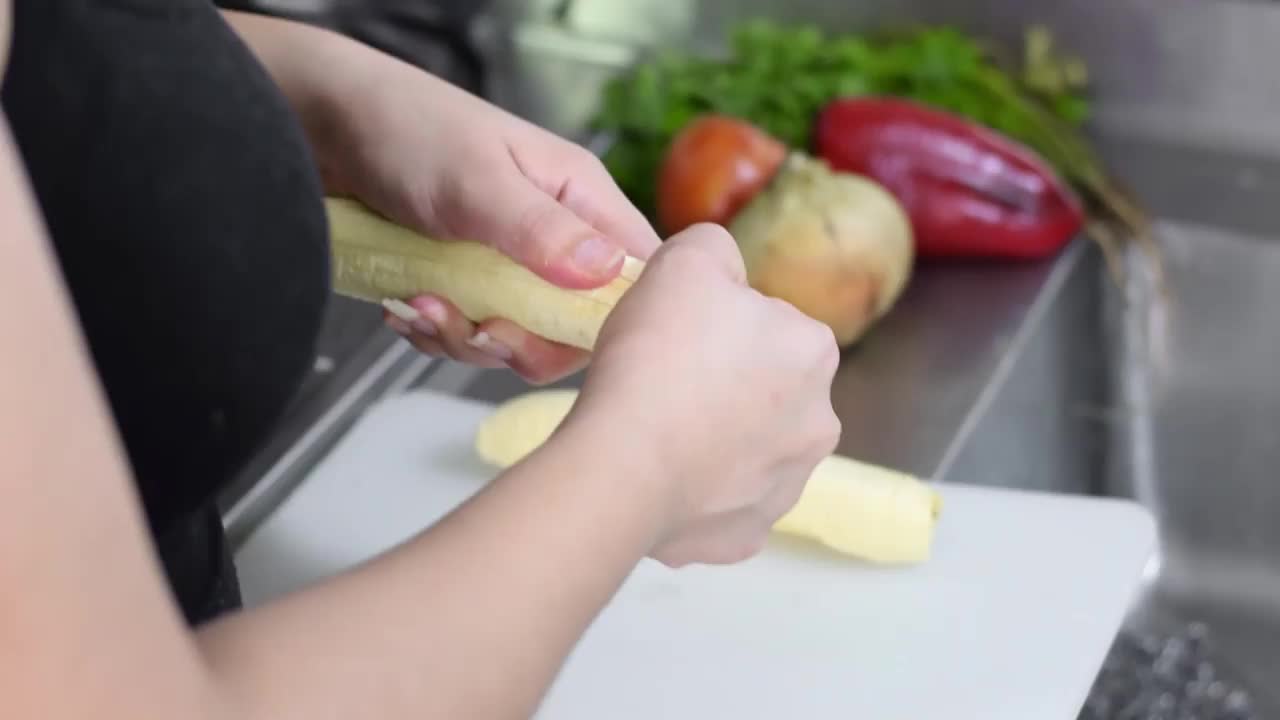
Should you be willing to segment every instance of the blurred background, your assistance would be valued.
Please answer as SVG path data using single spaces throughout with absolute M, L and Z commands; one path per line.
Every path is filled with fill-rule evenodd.
M 419 0 L 223 0 L 220 5 L 304 20 L 356 37 L 605 154 L 618 139 L 591 129 L 608 83 L 666 48 L 715 56 L 728 51 L 731 27 L 746 19 L 812 24 L 830 34 L 923 24 L 950 27 L 1019 58 L 1030 27 L 1044 26 L 1057 46 L 1086 65 L 1089 114 L 1083 133 L 1109 173 L 1144 210 L 1161 258 L 1163 293 L 1133 243 L 1119 245 L 1131 269 L 1119 280 L 1110 274 L 1099 245 L 1082 234 L 1057 253 L 1031 262 L 933 262 L 917 267 L 901 300 L 845 357 L 832 392 L 846 431 L 839 451 L 936 480 L 1135 498 L 1153 510 L 1159 522 L 1160 556 L 1081 718 L 1280 718 L 1280 435 L 1280 36 L 1280 2 L 1236 0 L 857 0 L 835 3 L 818 0 L 547 0 L 474 2 Z M 420 358 L 380 326 L 378 308 L 336 299 L 314 373 L 275 440 L 224 499 L 232 539 L 242 539 L 278 504 L 371 401 L 419 386 L 497 402 L 526 389 L 514 376 Z

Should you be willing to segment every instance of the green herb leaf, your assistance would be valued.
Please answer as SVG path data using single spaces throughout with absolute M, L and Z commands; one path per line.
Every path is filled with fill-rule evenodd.
M 664 149 L 685 124 L 699 114 L 713 112 L 746 119 L 794 148 L 810 148 L 812 123 L 823 105 L 838 97 L 895 94 L 962 115 L 1032 147 L 1067 178 L 1086 188 L 1102 174 L 1076 130 L 1088 116 L 1089 104 L 1079 91 L 1087 72 L 1078 60 L 1055 57 L 1048 32 L 1041 28 L 1029 29 L 1023 67 L 1010 70 L 999 66 L 979 42 L 952 27 L 926 27 L 880 36 L 849 34 L 826 36 L 816 27 L 751 20 L 730 28 L 728 58 L 714 59 L 668 50 L 609 82 L 591 128 L 612 133 L 617 139 L 603 160 L 626 194 L 642 209 L 652 214 L 657 171 Z

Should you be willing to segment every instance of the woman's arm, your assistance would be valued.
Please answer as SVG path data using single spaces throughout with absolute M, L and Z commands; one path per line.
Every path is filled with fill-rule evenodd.
M 793 503 L 812 467 L 834 447 L 839 429 L 828 393 L 839 354 L 828 329 L 747 289 L 740 257 L 724 232 L 702 227 L 668 243 L 612 318 L 583 395 L 583 409 L 549 444 L 504 474 L 429 531 L 359 568 L 256 609 L 239 612 L 191 633 L 166 589 L 127 466 L 9 132 L 0 116 L 0 423 L 0 717 L 119 720 L 147 717 L 281 720 L 323 717 L 375 717 L 386 720 L 432 717 L 528 718 L 577 639 L 640 558 L 650 552 L 670 563 L 740 559 L 758 550 L 772 523 Z
M 650 493 L 627 493 L 628 482 L 603 469 L 621 467 L 618 457 L 605 457 L 604 444 L 584 434 L 500 477 L 495 484 L 422 537 L 337 580 L 208 627 L 199 638 L 211 668 L 261 718 L 372 717 L 388 720 L 427 718 L 528 718 L 576 641 L 636 563 L 656 542 L 659 529 Z
M 0 596 L 0 717 L 86 718 L 221 717 L 214 686 L 192 638 L 166 594 L 117 438 L 82 342 L 5 119 L 0 117 L 0 378 Z
M 195 644 L 163 586 L 162 575 L 145 531 L 145 520 L 130 483 L 127 466 L 48 243 L 5 113 L 0 107 L 0 349 L 0 583 L 0 717 L 89 718 L 187 717 L 195 720 L 228 718 Z M 12 30 L 11 0 L 0 0 L 0 82 L 5 77 Z
M 271 74 L 301 120 L 329 194 L 351 195 L 389 218 L 431 236 L 469 239 L 491 245 L 552 282 L 567 287 L 598 287 L 615 278 L 626 253 L 645 260 L 661 243 L 650 224 L 622 192 L 597 157 L 585 149 L 400 60 L 338 34 L 292 21 L 229 11 L 224 16 Z M 586 366 L 587 353 L 537 337 L 499 317 L 475 324 L 456 310 L 447 298 L 405 298 L 419 315 L 411 325 L 388 315 L 388 324 L 423 352 L 485 367 L 506 367 L 539 385 L 560 378 Z
M 651 478 L 659 475 L 644 458 L 605 457 L 606 442 L 584 426 L 500 478 L 433 530 L 353 572 L 190 633 L 166 593 L 129 475 L 6 129 L 0 151 L 0 322 L 5 362 L 0 382 L 0 564 L 0 717 L 84 718 L 201 717 L 269 718 L 374 717 L 386 720 L 432 717 L 515 718 L 529 715 L 577 638 L 633 566 L 653 546 L 660 528 Z
M 717 521 L 698 526 L 702 506 L 744 508 L 726 523 L 734 542 L 754 547 L 786 504 L 760 512 L 754 503 L 780 496 L 772 479 L 734 471 L 740 462 L 767 468 L 752 451 L 731 453 L 718 472 L 673 472 L 672 456 L 716 463 L 706 439 L 687 433 L 674 441 L 663 418 L 702 418 L 719 433 L 726 425 L 718 413 L 764 418 L 753 408 L 675 394 L 670 410 L 623 367 L 647 369 L 657 366 L 643 351 L 609 358 L 602 386 L 630 388 L 619 406 L 594 391 L 593 408 L 632 407 L 630 428 L 579 418 L 528 460 L 505 473 L 429 531 L 361 567 L 262 607 L 234 614 L 191 634 L 166 591 L 127 468 L 4 122 L 0 134 L 0 326 L 5 362 L 0 381 L 0 572 L 0 717 L 130 719 L 142 717 L 305 719 L 320 717 L 433 718 L 528 718 L 574 644 L 640 558 L 684 524 L 693 523 L 695 542 L 677 541 L 686 560 L 699 556 L 696 544 L 714 540 Z M 781 377 L 813 386 L 818 408 L 829 415 L 830 337 L 770 305 L 737 317 L 723 299 L 745 293 L 737 287 L 714 289 L 717 270 L 704 261 L 713 251 L 677 246 L 688 268 L 674 260 L 653 266 L 646 298 L 630 302 L 631 325 L 644 327 L 644 304 L 689 326 L 675 336 L 638 339 L 631 349 L 690 346 L 686 375 L 706 362 L 718 367 L 733 357 L 759 358 L 780 333 L 792 339 Z M 794 486 L 832 443 L 829 427 L 783 413 L 774 421 L 753 423 L 773 441 L 766 455 L 805 458 L 788 478 Z M 724 397 L 737 397 L 742 378 L 726 375 L 708 389 Z M 815 381 L 810 355 L 823 357 L 826 378 Z M 756 373 L 772 366 L 759 360 L 737 364 Z M 791 435 L 821 443 L 797 445 Z M 729 257 L 725 240 L 714 253 Z
M 669 240 L 611 317 L 578 405 L 554 438 L 421 535 L 358 568 L 255 609 L 233 614 L 191 633 L 185 626 L 165 586 L 110 418 L 6 129 L 0 122 L 0 332 L 5 362 L 0 377 L 0 646 L 0 717 L 117 720 L 151 717 L 284 720 L 328 717 L 520 719 L 531 715 L 574 644 L 640 558 L 649 553 L 674 566 L 693 561 L 733 562 L 758 552 L 771 526 L 795 501 L 815 464 L 833 450 L 840 432 L 828 396 L 839 353 L 828 328 L 747 288 L 741 258 L 723 230 L 702 225 Z

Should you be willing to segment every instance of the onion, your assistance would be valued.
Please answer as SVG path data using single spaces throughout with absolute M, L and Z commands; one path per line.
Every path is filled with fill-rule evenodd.
M 767 186 L 738 212 L 728 227 L 743 255 L 750 285 L 763 294 L 789 302 L 807 315 L 830 326 L 841 348 L 852 345 L 895 304 L 908 282 L 914 258 L 914 243 L 909 217 L 894 196 L 878 183 L 858 174 L 832 171 L 825 163 L 800 152 L 792 152 Z

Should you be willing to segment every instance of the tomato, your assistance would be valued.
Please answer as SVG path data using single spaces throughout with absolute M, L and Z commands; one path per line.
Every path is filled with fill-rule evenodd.
M 695 223 L 710 222 L 727 226 L 737 212 L 763 188 L 777 172 L 788 152 L 785 144 L 748 122 L 722 115 L 709 114 L 694 119 L 674 137 L 666 152 L 658 174 L 656 209 L 661 230 L 667 235 L 674 234 Z

